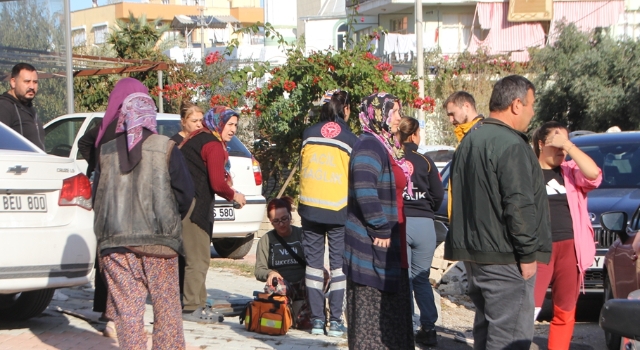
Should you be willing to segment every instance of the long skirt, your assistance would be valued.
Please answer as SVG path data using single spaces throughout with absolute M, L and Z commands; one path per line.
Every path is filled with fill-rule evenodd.
M 393 293 L 381 291 L 375 288 L 353 282 L 349 277 L 347 281 L 347 307 L 348 341 L 349 349 L 364 349 L 368 350 L 379 349 L 415 349 L 408 271 L 403 268 L 398 291 Z

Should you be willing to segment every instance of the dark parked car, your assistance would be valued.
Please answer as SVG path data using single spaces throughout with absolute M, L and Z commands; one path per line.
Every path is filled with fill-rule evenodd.
M 601 230 L 599 218 L 602 213 L 610 211 L 622 211 L 627 213 L 628 217 L 632 217 L 640 201 L 640 131 L 629 132 L 584 134 L 579 136 L 572 137 L 571 141 L 594 160 L 603 171 L 603 179 L 599 188 L 592 191 L 588 194 L 588 210 L 594 230 L 597 253 L 592 266 L 585 272 L 585 287 L 588 292 L 603 292 L 605 276 L 604 265 L 604 255 L 616 239 L 616 234 Z M 449 181 L 449 164 L 440 172 L 445 188 L 445 199 L 435 216 L 437 230 L 446 231 L 448 227 L 447 202 L 447 189 Z
M 629 295 L 628 300 L 622 299 L 613 299 L 606 302 L 601 311 L 599 325 L 607 333 L 614 334 L 624 341 L 619 343 L 619 347 L 608 349 L 623 350 L 640 350 L 640 327 L 637 326 L 640 324 L 640 290 L 636 290 Z
M 640 229 L 640 205 L 627 226 L 627 214 L 621 211 L 604 213 L 601 217 L 602 226 L 604 231 L 610 232 L 618 237 L 610 247 L 605 256 L 605 301 L 616 299 L 640 299 L 640 264 L 634 251 L 632 245 L 634 239 Z M 608 349 L 612 350 L 616 350 L 620 349 L 621 341 L 621 335 L 625 336 L 624 332 L 614 332 L 604 326 L 605 336 Z M 635 317 L 634 327 L 639 330 L 640 312 Z M 606 320 L 611 323 L 611 319 Z

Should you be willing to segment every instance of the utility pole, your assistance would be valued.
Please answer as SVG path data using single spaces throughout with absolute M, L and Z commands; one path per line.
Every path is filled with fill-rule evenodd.
M 205 57 L 204 36 L 204 29 L 205 25 L 204 12 L 205 8 L 204 6 L 200 6 L 199 11 L 200 11 L 199 20 L 200 29 L 201 49 L 201 57 L 203 64 L 204 62 Z
M 419 96 L 422 100 L 425 96 L 424 91 L 424 61 L 423 38 L 423 18 L 422 11 L 423 13 L 422 0 L 415 0 L 415 17 L 416 21 L 415 25 L 416 45 L 417 72 L 419 87 Z M 421 109 L 418 110 L 418 118 L 420 125 L 420 145 L 426 145 L 426 120 L 424 111 Z
M 72 51 L 73 49 L 71 33 L 70 5 L 69 1 L 63 1 L 63 5 L 65 28 L 65 54 L 66 76 L 67 107 L 67 113 L 69 114 L 74 113 L 74 99 L 73 68 Z

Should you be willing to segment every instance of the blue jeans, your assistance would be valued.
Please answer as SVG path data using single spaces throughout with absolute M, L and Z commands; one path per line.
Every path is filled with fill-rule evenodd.
M 433 219 L 422 217 L 407 217 L 406 233 L 407 237 L 407 255 L 410 266 L 410 281 L 411 291 L 414 296 L 420 312 L 420 322 L 423 328 L 428 329 L 435 327 L 435 323 L 438 319 L 438 315 L 434 299 L 433 290 L 429 280 L 430 270 L 436 245 L 436 234 Z

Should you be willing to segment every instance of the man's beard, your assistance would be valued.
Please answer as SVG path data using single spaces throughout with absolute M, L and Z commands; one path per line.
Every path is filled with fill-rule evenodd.
M 32 100 L 35 98 L 36 94 L 35 91 L 33 97 L 26 97 L 26 94 L 22 96 L 16 96 L 18 100 L 22 103 L 26 105 L 30 105 L 32 104 Z

